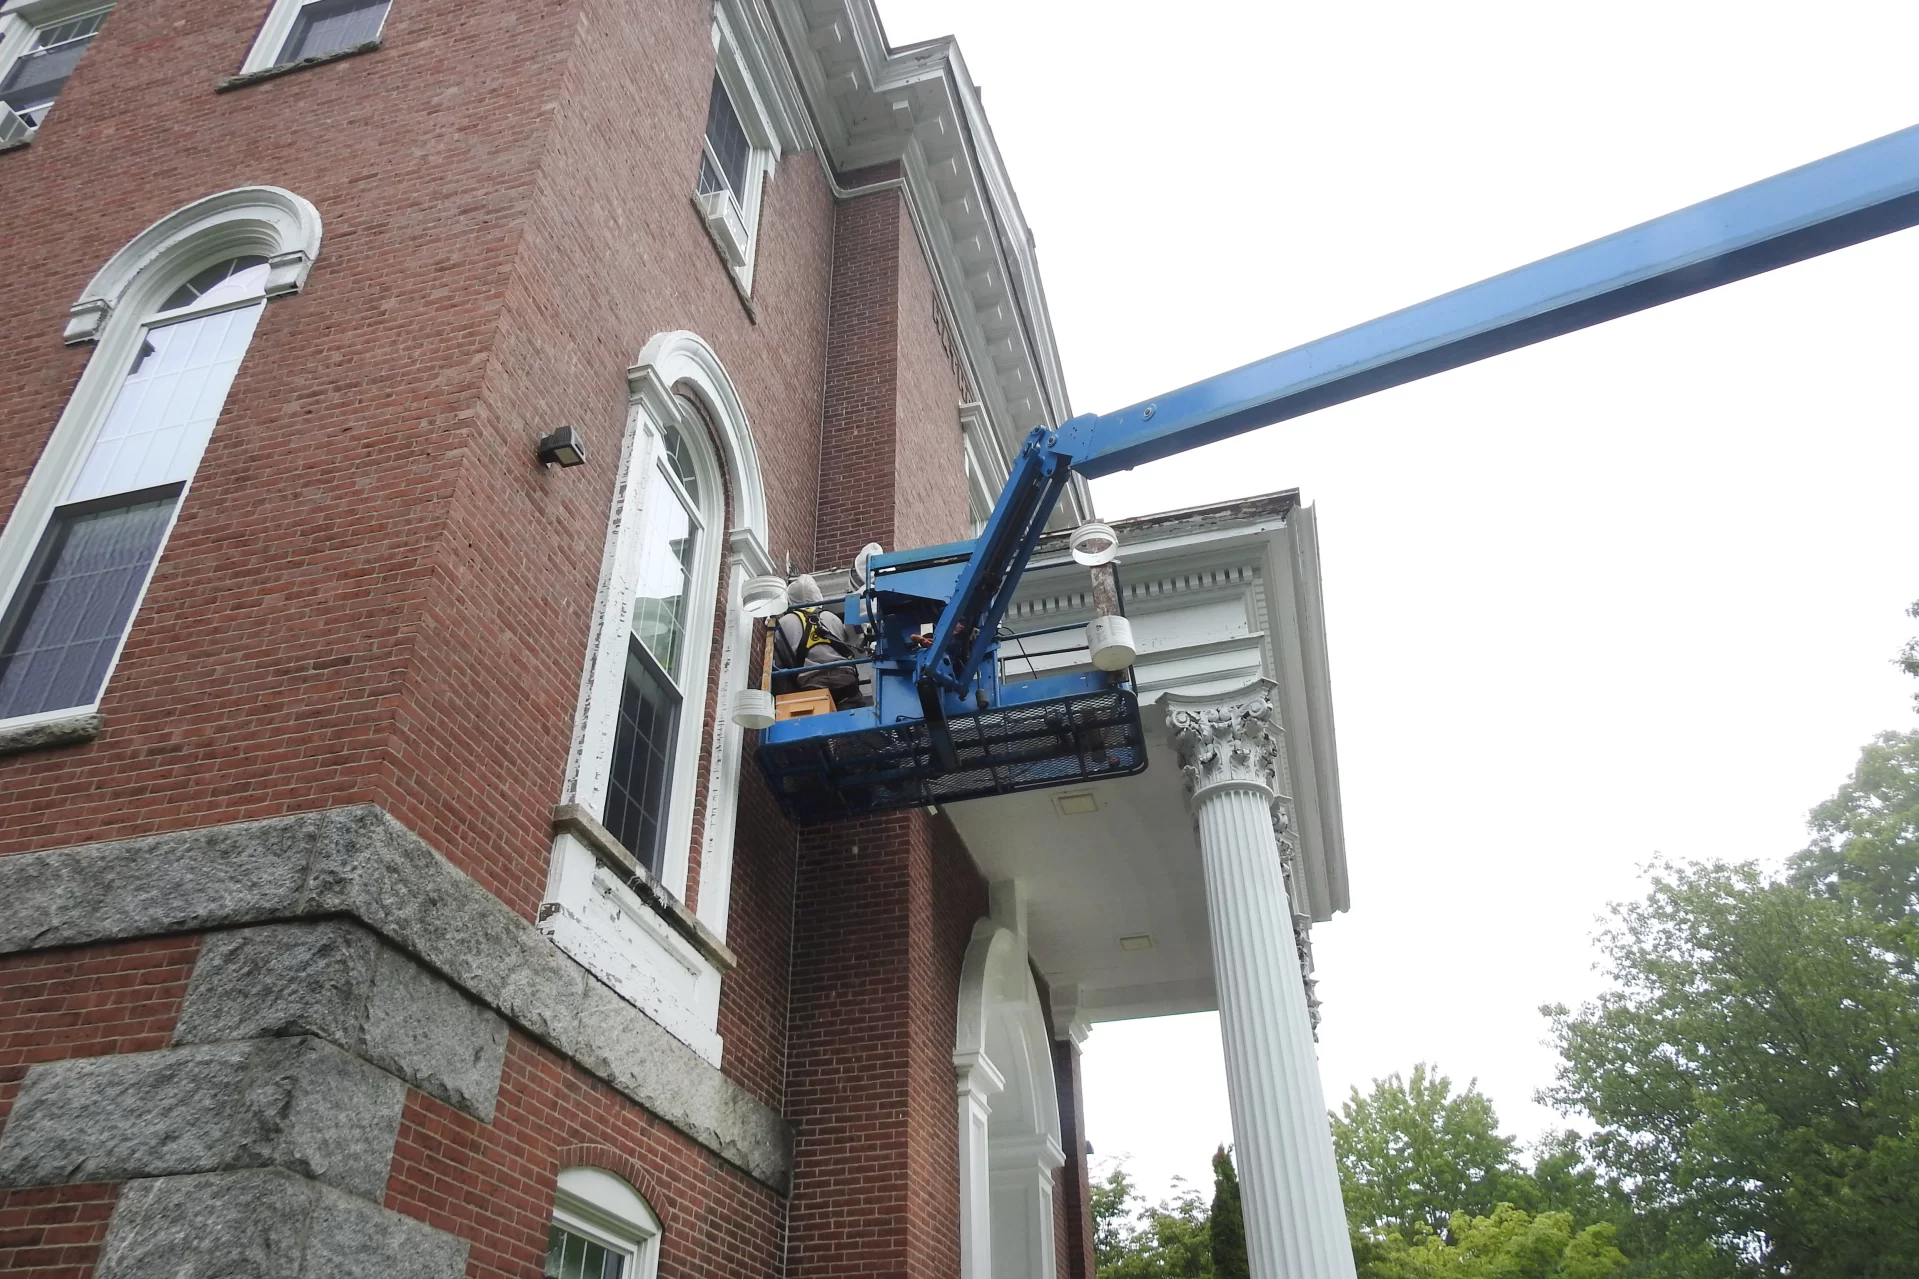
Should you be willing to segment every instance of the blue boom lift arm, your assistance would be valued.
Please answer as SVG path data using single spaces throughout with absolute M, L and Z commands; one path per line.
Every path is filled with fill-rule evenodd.
M 1145 761 L 1135 699 L 1125 673 L 1057 676 L 1001 686 L 996 675 L 1000 625 L 1059 496 L 1073 473 L 1097 478 L 1919 224 L 1919 126 L 1868 143 L 1402 310 L 1112 413 L 1074 417 L 1055 431 L 1037 427 L 1026 439 L 986 526 L 974 541 L 875 556 L 861 592 L 847 600 L 847 620 L 875 624 L 875 707 L 777 723 L 762 736 L 760 762 L 789 812 L 802 821 L 1139 772 Z

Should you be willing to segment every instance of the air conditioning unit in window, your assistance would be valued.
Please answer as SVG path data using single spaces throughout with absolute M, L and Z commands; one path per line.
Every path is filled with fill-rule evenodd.
M 33 127 L 5 103 L 0 103 L 0 146 L 8 146 L 31 137 L 34 131 Z
M 745 263 L 748 244 L 748 232 L 736 201 L 729 190 L 720 190 L 698 193 L 697 200 L 709 231 L 731 266 L 740 267 Z

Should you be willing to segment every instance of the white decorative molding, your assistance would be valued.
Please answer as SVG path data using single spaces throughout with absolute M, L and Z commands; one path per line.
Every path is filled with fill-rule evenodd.
M 782 34 L 830 172 L 843 174 L 891 161 L 900 164 L 900 181 L 876 185 L 901 189 L 962 352 L 962 358 L 1005 457 L 1010 457 L 1035 425 L 1057 426 L 1072 414 L 1037 262 L 1034 238 L 1023 217 L 974 83 L 955 41 L 927 40 L 897 50 L 889 48 L 872 0 L 768 0 Z M 1090 495 L 1076 476 L 1061 511 L 1069 527 L 1090 516 Z
M 1051 1042 L 1023 938 L 1002 919 L 1019 914 L 1017 889 L 1008 881 L 996 895 L 1001 919 L 977 920 L 962 966 L 954 1059 L 959 1128 L 961 1276 L 976 1279 L 996 1274 L 1051 1275 L 1054 1261 L 1052 1211 L 1055 1175 L 1064 1162 Z
M 129 296 L 137 281 L 173 276 L 186 257 L 205 258 L 208 263 L 232 256 L 255 253 L 269 259 L 270 271 L 265 291 L 269 299 L 301 290 L 321 249 L 322 227 L 319 211 L 305 198 L 277 186 L 251 186 L 225 191 L 188 204 L 153 223 L 110 258 L 95 274 L 71 308 L 63 340 L 70 345 L 97 340 L 108 317 L 123 305 L 145 310 Z
M 1212 790 L 1229 787 L 1263 790 L 1269 800 L 1278 794 L 1283 745 L 1272 680 L 1262 677 L 1239 689 L 1221 695 L 1196 696 L 1170 692 L 1163 697 L 1170 739 L 1180 758 L 1189 798 L 1196 802 Z

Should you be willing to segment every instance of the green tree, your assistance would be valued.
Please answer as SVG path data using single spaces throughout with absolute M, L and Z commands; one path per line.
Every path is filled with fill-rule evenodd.
M 1666 866 L 1654 874 L 1645 900 L 1614 908 L 1614 925 L 1599 939 L 1615 987 L 1575 1013 L 1559 1005 L 1546 1008 L 1562 1059 L 1545 1099 L 1596 1124 L 1588 1146 L 1603 1172 L 1630 1190 L 1634 1216 L 1624 1242 L 1655 1274 L 1790 1276 L 1794 1279 L 1891 1279 L 1919 1274 L 1919 980 L 1915 980 L 1910 927 L 1891 925 L 1843 895 L 1815 895 L 1749 865 Z
M 1448 1223 L 1447 1239 L 1422 1229 L 1412 1241 L 1396 1233 L 1388 1235 L 1369 1261 L 1368 1271 L 1376 1279 L 1607 1279 L 1624 1271 L 1628 1260 L 1613 1242 L 1614 1226 L 1601 1222 L 1576 1231 L 1570 1213 L 1552 1212 L 1532 1215 L 1510 1204 L 1501 1204 L 1485 1217 L 1456 1212 Z
M 1515 1140 L 1500 1133 L 1491 1102 L 1472 1084 L 1455 1096 L 1451 1079 L 1420 1062 L 1407 1080 L 1397 1073 L 1374 1081 L 1369 1096 L 1354 1088 L 1338 1114 L 1329 1116 L 1349 1225 L 1356 1236 L 1380 1237 L 1394 1232 L 1410 1239 L 1420 1229 L 1444 1237 L 1456 1212 L 1488 1216 L 1500 1202 L 1515 1198 L 1510 1182 L 1518 1175 Z
M 1239 1185 L 1230 1151 L 1221 1145 L 1213 1156 L 1214 1190 L 1209 1223 L 1209 1248 L 1213 1275 L 1218 1279 L 1250 1279 L 1250 1274 Z
M 1831 798 L 1811 811 L 1812 843 L 1791 860 L 1793 881 L 1837 898 L 1853 901 L 1890 923 L 1910 922 L 1919 912 L 1919 732 L 1887 732 L 1865 747 L 1852 777 Z
M 1117 1164 L 1091 1186 L 1090 1204 L 1094 1218 L 1095 1260 L 1098 1279 L 1210 1279 L 1212 1271 L 1208 1207 L 1201 1195 L 1176 1178 L 1172 1196 L 1153 1207 L 1147 1207 L 1123 1165 Z
M 1906 674 L 1919 678 L 1919 637 L 1915 637 L 1906 643 L 1894 661 Z M 1908 617 L 1919 619 L 1919 601 L 1915 601 L 1906 611 Z M 1914 694 L 1914 710 L 1919 712 L 1919 691 Z

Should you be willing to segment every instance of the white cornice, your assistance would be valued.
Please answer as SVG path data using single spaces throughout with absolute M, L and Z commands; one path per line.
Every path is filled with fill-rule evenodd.
M 840 175 L 882 163 L 899 163 L 902 185 L 962 349 L 963 358 L 1005 456 L 1014 453 L 1033 426 L 1058 426 L 1071 412 L 1030 232 L 1023 218 L 974 84 L 954 41 L 945 38 L 891 50 L 871 0 L 768 0 L 830 171 Z M 1091 514 L 1090 500 L 1083 483 L 1076 482 L 1065 515 L 1076 521 Z

